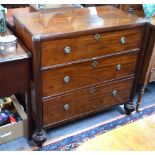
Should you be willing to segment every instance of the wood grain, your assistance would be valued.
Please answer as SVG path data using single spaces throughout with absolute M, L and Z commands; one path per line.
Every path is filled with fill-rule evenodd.
M 128 26 L 133 24 L 137 25 L 141 25 L 143 23 L 144 19 L 139 18 L 136 16 L 132 16 L 127 13 L 126 13 L 111 6 L 100 6 L 96 7 L 80 8 L 66 9 L 55 11 L 38 12 L 22 14 L 18 14 L 14 15 L 14 19 L 18 20 L 22 23 L 24 24 L 25 29 L 28 29 L 30 33 L 34 35 L 38 34 L 46 37 L 47 35 L 56 36 L 64 34 L 68 34 L 82 32 L 103 28 L 108 28 L 123 26 Z
M 48 96 L 60 94 L 65 92 L 74 90 L 78 88 L 80 88 L 105 81 L 115 79 L 119 79 L 119 78 L 135 74 L 135 68 L 137 61 L 138 52 L 136 51 L 137 52 L 133 52 L 121 55 L 105 58 L 101 58 L 94 60 L 94 59 L 90 61 L 82 63 L 79 63 L 64 67 L 64 66 L 45 71 L 42 74 L 42 96 L 44 97 L 48 97 Z M 70 82 L 68 83 L 64 83 L 64 79 L 65 75 L 70 77 Z M 121 65 L 121 69 L 117 72 L 116 67 L 119 63 Z M 91 65 L 95 62 L 93 61 L 97 62 L 96 68 Z
M 138 15 L 136 16 L 144 17 L 144 12 L 142 4 L 119 4 L 118 7 L 119 8 L 131 14 Z
M 82 59 L 88 58 L 92 58 L 97 56 L 101 56 L 105 54 L 109 54 L 129 50 L 136 49 L 140 48 L 142 39 L 143 32 L 143 28 L 137 28 L 133 29 L 129 29 L 120 31 L 116 31 L 104 33 L 99 31 L 98 33 L 100 34 L 100 38 L 97 42 L 95 39 L 95 34 L 98 34 L 96 33 L 92 33 L 88 35 L 85 35 L 74 37 L 65 38 L 42 42 L 41 47 L 42 52 L 41 53 L 41 63 L 42 67 L 46 67 L 54 65 Z M 69 54 L 64 53 L 64 48 L 66 47 L 70 47 L 71 49 L 71 53 Z M 120 41 L 121 37 L 125 37 L 126 43 L 121 45 Z
M 55 123 L 62 122 L 65 120 L 76 116 L 77 117 L 85 113 L 90 113 L 94 110 L 101 108 L 105 108 L 120 103 L 118 102 L 126 101 L 128 100 L 129 94 L 130 93 L 133 81 L 133 78 L 129 78 L 131 79 L 126 79 L 121 81 L 115 82 L 108 84 L 100 85 L 88 88 L 89 89 L 84 89 L 74 93 L 70 93 L 70 94 L 57 97 L 43 101 L 43 114 L 44 125 L 54 124 Z M 70 108 L 66 111 L 64 110 L 64 106 L 65 104 L 69 104 Z M 118 94 L 116 96 L 112 96 L 112 92 L 116 89 Z M 95 93 L 92 93 L 92 89 L 94 89 Z
M 6 18 L 7 25 L 10 29 L 14 31 L 14 25 L 13 16 L 12 18 L 13 14 L 17 14 L 26 13 L 30 12 L 30 8 L 28 7 L 24 7 L 22 8 L 9 8 L 7 9 Z
M 14 18 L 15 27 L 14 25 L 15 32 L 18 38 L 21 40 L 28 50 L 30 50 L 31 53 L 33 53 L 32 37 L 32 36 L 25 28 L 24 30 L 24 25 L 20 23 L 20 22 L 15 19 Z
M 28 89 L 27 80 L 27 73 L 29 61 L 28 59 L 20 59 L 17 61 L 11 61 L 7 63 L 7 62 L 0 63 L 0 73 L 1 71 L 0 82 L 1 91 L 0 93 L 1 97 L 3 97 L 11 95 L 18 92 L 25 93 L 25 89 L 26 90 Z
M 147 41 L 147 45 L 145 55 L 143 62 L 143 67 L 141 71 L 142 72 L 141 75 L 142 73 L 141 79 L 142 77 L 142 85 L 147 84 L 150 80 L 151 72 L 155 71 L 153 70 L 155 63 L 155 29 L 154 25 L 151 25 L 150 28 L 149 33 L 149 37 Z M 153 80 L 151 76 L 151 81 Z
M 149 81 L 150 82 L 155 81 L 155 43 L 154 46 L 153 51 L 150 62 L 151 66 L 150 76 Z M 152 61 L 152 65 L 151 63 Z M 154 42 L 155 42 L 155 41 L 154 40 Z
M 45 11 L 53 10 L 51 11 L 55 10 L 53 11 L 58 11 L 62 9 L 67 9 L 65 8 L 69 9 L 72 8 L 77 7 L 77 6 L 70 4 L 44 4 L 43 8 L 38 8 L 35 4 L 31 5 L 33 4 L 30 4 L 30 12 L 34 12 Z
M 0 74 L 1 72 L 0 79 L 0 85 L 1 89 L 0 93 L 0 97 L 4 97 L 12 95 L 14 93 L 20 92 L 21 93 L 25 93 L 28 89 L 29 75 L 28 70 L 29 72 L 29 67 L 30 55 L 28 51 L 24 50 L 24 49 L 18 41 L 17 42 L 16 50 L 10 53 L 2 54 L 0 54 Z M 0 35 L 4 36 L 7 35 L 11 35 L 12 33 L 7 29 L 5 33 L 0 33 Z

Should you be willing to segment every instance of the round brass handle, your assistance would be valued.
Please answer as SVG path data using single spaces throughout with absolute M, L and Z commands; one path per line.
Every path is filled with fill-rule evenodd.
M 95 35 L 95 39 L 97 42 L 100 38 L 101 37 L 99 33 L 98 33 L 96 34 Z
M 65 104 L 63 108 L 64 108 L 65 112 L 66 111 L 70 109 L 70 105 L 69 104 Z
M 122 65 L 121 64 L 117 64 L 116 67 L 116 71 L 120 71 L 122 67 Z
M 64 83 L 69 83 L 71 79 L 70 76 L 65 76 L 64 79 Z
M 134 12 L 134 8 L 130 7 L 128 9 L 128 13 L 129 13 L 133 14 Z
M 66 54 L 70 54 L 71 52 L 71 47 L 65 47 L 64 50 L 65 55 Z
M 96 92 L 96 88 L 92 88 L 88 91 L 92 94 L 95 94 Z
M 117 96 L 118 93 L 117 90 L 113 90 L 115 91 L 112 91 L 112 95 L 113 97 Z
M 126 42 L 126 38 L 125 37 L 121 37 L 120 40 L 120 41 L 121 44 L 125 44 Z
M 94 68 L 96 68 L 98 64 L 98 62 L 96 60 L 92 62 L 91 66 Z

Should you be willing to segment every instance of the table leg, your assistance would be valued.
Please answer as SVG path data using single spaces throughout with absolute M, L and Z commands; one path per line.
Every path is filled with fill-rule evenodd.
M 136 105 L 136 110 L 138 113 L 141 102 L 145 89 L 146 85 L 143 85 L 140 90 L 140 91 L 138 95 L 138 99 Z

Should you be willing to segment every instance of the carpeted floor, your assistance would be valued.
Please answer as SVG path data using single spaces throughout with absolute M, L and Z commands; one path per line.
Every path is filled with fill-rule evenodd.
M 76 151 L 155 151 L 155 140 L 154 142 L 155 136 L 154 132 L 155 130 L 155 114 L 151 114 L 153 115 L 148 116 L 131 123 L 125 124 L 127 125 L 122 126 L 110 131 L 103 134 L 97 136 L 85 142 L 78 147 L 77 146 Z
M 102 134 L 111 130 L 127 124 L 141 119 L 147 116 L 149 116 L 155 113 L 155 105 L 144 109 L 137 113 L 138 112 L 135 112 L 132 114 L 128 116 L 127 115 L 112 121 L 110 121 L 106 123 L 99 125 L 98 126 L 91 129 L 89 129 L 83 132 L 70 136 L 69 137 L 50 144 L 42 147 L 36 150 L 39 151 L 69 151 L 73 150 L 79 146 L 86 141 L 97 136 Z

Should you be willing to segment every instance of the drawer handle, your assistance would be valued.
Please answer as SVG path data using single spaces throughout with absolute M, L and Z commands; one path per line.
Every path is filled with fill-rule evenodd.
M 125 44 L 126 42 L 126 38 L 125 37 L 121 37 L 120 40 L 120 41 L 121 44 Z
M 134 14 L 132 13 L 134 13 L 134 9 L 131 7 L 128 8 L 128 13 Z
M 92 88 L 88 91 L 92 94 L 95 94 L 96 92 L 96 88 Z
M 98 33 L 96 34 L 95 35 L 95 39 L 97 42 L 100 38 L 101 37 L 99 33 Z
M 65 104 L 63 108 L 64 108 L 65 112 L 66 111 L 70 109 L 70 105 L 69 104 Z
M 91 65 L 93 68 L 96 68 L 98 64 L 98 62 L 97 61 L 93 61 Z
M 64 50 L 65 55 L 66 54 L 70 54 L 71 52 L 71 48 L 69 47 L 65 47 Z
M 71 79 L 70 76 L 65 76 L 64 79 L 64 83 L 69 83 Z
M 121 64 L 117 64 L 116 67 L 116 71 L 120 71 L 122 69 L 122 65 Z
M 112 95 L 113 97 L 117 96 L 118 93 L 117 90 L 113 90 L 115 91 L 112 91 Z

